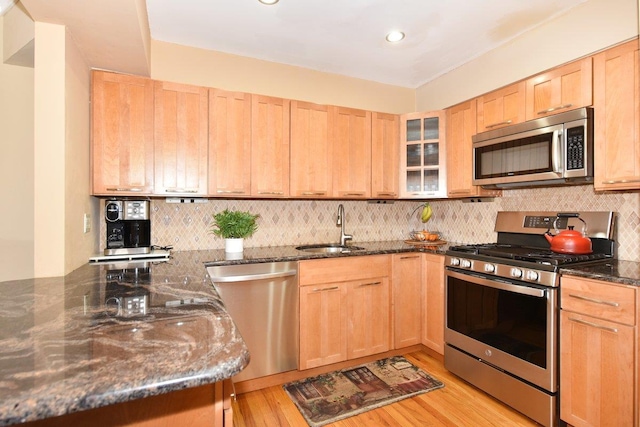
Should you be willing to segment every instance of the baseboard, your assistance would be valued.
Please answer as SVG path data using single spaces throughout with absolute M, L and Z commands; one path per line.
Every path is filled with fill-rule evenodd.
M 305 370 L 296 370 L 259 378 L 234 383 L 235 394 L 240 394 L 258 390 L 318 375 L 336 370 L 342 369 L 366 363 L 380 359 L 420 351 L 424 351 L 431 356 L 439 360 L 443 360 L 443 356 L 421 344 L 393 350 L 386 352 L 324 366 Z

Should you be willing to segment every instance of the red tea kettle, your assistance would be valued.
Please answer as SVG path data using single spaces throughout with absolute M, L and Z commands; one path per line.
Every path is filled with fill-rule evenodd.
M 586 230 L 587 226 L 585 221 L 579 217 L 579 213 L 558 213 L 556 218 L 552 224 L 557 234 L 555 236 L 550 233 L 550 228 L 545 232 L 544 236 L 549 243 L 553 252 L 565 254 L 588 254 L 592 253 L 592 243 L 590 239 L 586 234 Z M 572 218 L 577 218 L 583 222 L 583 227 L 582 232 L 574 230 L 574 226 L 568 226 L 566 230 L 559 232 L 557 226 L 557 221 L 561 218 Z

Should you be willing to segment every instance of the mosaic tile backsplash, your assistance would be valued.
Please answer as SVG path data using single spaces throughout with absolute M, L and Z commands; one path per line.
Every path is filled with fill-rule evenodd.
M 443 239 L 451 242 L 470 243 L 496 242 L 496 234 L 493 229 L 497 212 L 505 210 L 522 211 L 530 210 L 551 211 L 603 211 L 612 210 L 618 213 L 617 243 L 619 260 L 640 261 L 640 192 L 595 193 L 591 185 L 571 187 L 509 190 L 492 202 L 464 203 L 460 200 L 432 201 L 433 217 L 425 226 L 419 221 L 419 212 L 411 213 L 421 205 L 421 201 L 396 201 L 391 204 L 375 204 L 364 201 L 260 200 L 231 200 L 209 199 L 207 203 L 187 204 L 166 203 L 164 199 L 154 199 L 151 204 L 152 243 L 161 246 L 171 245 L 176 250 L 224 249 L 224 241 L 211 233 L 212 215 L 226 208 L 242 210 L 260 214 L 258 231 L 255 235 L 245 240 L 245 247 L 259 247 L 337 242 L 341 231 L 336 225 L 337 208 L 340 203 L 344 205 L 346 217 L 345 232 L 354 236 L 353 243 L 407 239 L 410 231 L 424 228 L 441 233 Z M 106 234 L 102 223 L 101 235 Z M 102 239 L 101 250 L 105 247 Z

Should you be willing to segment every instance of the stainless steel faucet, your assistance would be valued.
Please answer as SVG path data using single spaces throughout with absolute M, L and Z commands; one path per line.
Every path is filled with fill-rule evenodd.
M 340 243 L 341 246 L 345 246 L 347 241 L 348 240 L 352 240 L 354 236 L 347 234 L 345 234 L 344 224 L 345 222 L 345 218 L 344 207 L 341 203 L 338 207 L 338 212 L 336 226 L 340 226 L 341 228 Z

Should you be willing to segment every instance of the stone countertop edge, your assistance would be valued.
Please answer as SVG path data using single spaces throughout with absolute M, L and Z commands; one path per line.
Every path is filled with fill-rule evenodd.
M 565 275 L 569 275 L 603 281 L 618 284 L 636 286 L 640 286 L 640 262 L 620 260 L 611 260 L 605 263 L 573 267 L 569 267 L 561 268 L 561 274 Z

